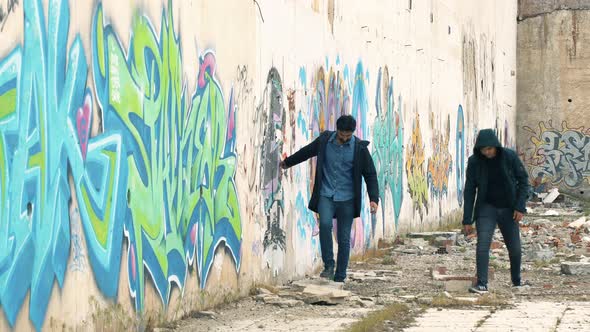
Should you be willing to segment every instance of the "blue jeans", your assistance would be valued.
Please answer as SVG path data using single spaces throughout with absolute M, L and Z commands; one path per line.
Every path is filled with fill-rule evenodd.
M 487 285 L 488 281 L 489 253 L 491 244 L 495 230 L 497 224 L 501 232 L 509 254 L 511 269 L 511 277 L 513 284 L 519 285 L 521 280 L 520 272 L 521 266 L 521 257 L 522 255 L 519 228 L 519 224 L 513 220 L 513 210 L 506 208 L 497 208 L 488 204 L 484 204 L 479 211 L 476 221 L 478 241 L 477 239 L 476 259 L 478 284 Z
M 341 281 L 346 278 L 346 273 L 349 260 L 350 248 L 351 229 L 353 220 L 354 210 L 353 200 L 338 202 L 333 201 L 333 199 L 321 196 L 319 202 L 318 208 L 319 214 L 319 234 L 322 257 L 325 268 L 333 268 L 335 264 L 334 259 L 332 234 L 333 226 L 333 218 L 337 218 L 337 234 L 338 248 L 337 265 L 334 279 Z

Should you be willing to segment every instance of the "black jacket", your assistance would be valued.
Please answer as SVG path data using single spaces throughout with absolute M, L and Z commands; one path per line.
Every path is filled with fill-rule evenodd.
M 370 153 L 367 147 L 370 143 L 355 136 L 355 147 L 353 165 L 354 218 L 360 217 L 362 202 L 362 181 L 361 177 L 364 177 L 367 187 L 368 195 L 371 202 L 379 203 L 379 191 L 376 170 Z M 322 183 L 323 171 L 323 165 L 325 158 L 326 147 L 329 139 L 334 132 L 332 131 L 326 131 L 308 145 L 302 148 L 291 156 L 285 159 L 285 163 L 287 167 L 291 167 L 317 156 L 317 162 L 313 192 L 308 206 L 310 210 L 317 213 Z
M 526 213 L 526 202 L 529 189 L 528 175 L 523 164 L 516 153 L 512 150 L 502 147 L 496 135 L 492 129 L 484 129 L 479 132 L 474 149 L 474 154 L 469 158 L 468 162 L 465 187 L 464 192 L 464 208 L 463 225 L 470 225 L 474 223 L 479 209 L 486 200 L 486 194 L 489 186 L 488 179 L 488 168 L 480 149 L 484 147 L 496 147 L 498 150 L 498 158 L 500 158 L 501 170 L 507 182 L 504 187 L 508 189 L 509 195 L 509 201 L 512 202 L 512 208 L 516 211 Z

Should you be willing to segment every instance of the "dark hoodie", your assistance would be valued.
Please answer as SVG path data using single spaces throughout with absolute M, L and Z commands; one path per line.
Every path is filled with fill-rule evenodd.
M 379 192 L 376 169 L 370 153 L 368 149 L 369 142 L 361 139 L 355 136 L 355 147 L 353 165 L 353 182 L 354 204 L 354 218 L 360 217 L 362 202 L 362 178 L 364 178 L 367 186 L 367 190 L 370 201 L 377 203 L 379 202 Z M 325 157 L 326 146 L 330 137 L 335 131 L 324 131 L 318 138 L 289 157 L 285 159 L 286 166 L 291 167 L 317 156 L 317 161 L 313 192 L 308 207 L 314 212 L 318 213 L 318 207 L 323 175 L 323 165 Z
M 502 147 L 493 129 L 484 129 L 479 132 L 474 149 L 474 154 L 469 158 L 468 162 L 464 195 L 464 210 L 463 225 L 472 224 L 477 218 L 479 209 L 484 202 L 500 207 L 511 208 L 516 211 L 526 213 L 526 199 L 529 187 L 528 174 L 515 151 Z M 480 150 L 485 147 L 496 147 L 498 151 L 496 158 L 490 160 L 481 154 Z

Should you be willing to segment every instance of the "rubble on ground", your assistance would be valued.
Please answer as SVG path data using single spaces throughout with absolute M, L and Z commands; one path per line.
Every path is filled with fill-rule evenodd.
M 256 289 L 252 296 L 231 308 L 232 314 L 217 313 L 210 315 L 199 315 L 200 320 L 207 320 L 202 329 L 213 326 L 212 330 L 235 323 L 234 317 L 255 321 L 259 316 L 274 315 L 284 320 L 288 317 L 348 317 L 361 318 L 372 310 L 377 310 L 393 303 L 402 303 L 417 311 L 424 306 L 439 307 L 446 305 L 482 306 L 487 304 L 484 297 L 470 295 L 467 290 L 476 281 L 475 260 L 477 238 L 475 233 L 466 236 L 459 229 L 445 232 L 415 232 L 405 235 L 401 234 L 389 243 L 381 241 L 377 250 L 378 254 L 363 261 L 351 261 L 346 283 L 336 283 L 315 277 L 288 283 L 284 286 Z M 509 254 L 498 229 L 494 235 L 490 250 L 490 266 L 488 275 L 491 293 L 503 303 L 513 303 L 521 300 L 590 301 L 590 259 L 590 218 L 584 212 L 584 206 L 555 190 L 541 195 L 527 205 L 527 213 L 520 225 L 522 249 L 522 271 L 523 279 L 531 282 L 531 287 L 511 288 Z

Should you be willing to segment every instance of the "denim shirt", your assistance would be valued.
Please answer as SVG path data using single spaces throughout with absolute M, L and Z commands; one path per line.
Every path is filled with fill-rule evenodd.
M 354 135 L 348 142 L 341 145 L 337 144 L 335 131 L 330 138 L 326 146 L 325 156 L 325 160 L 323 164 L 323 172 L 321 192 L 321 196 L 331 198 L 335 201 L 347 201 L 354 199 L 353 184 L 353 166 L 355 139 Z

